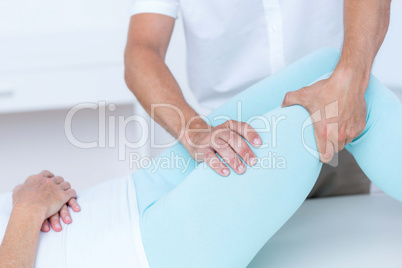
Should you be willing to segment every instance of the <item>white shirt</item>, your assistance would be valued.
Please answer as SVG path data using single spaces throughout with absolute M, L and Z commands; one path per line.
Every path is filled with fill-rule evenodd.
M 146 13 L 156 13 L 176 17 L 180 8 L 185 30 L 187 46 L 187 71 L 190 88 L 195 94 L 201 106 L 211 109 L 215 109 L 227 100 L 256 82 L 278 71 L 292 62 L 313 51 L 323 47 L 330 46 L 340 49 L 343 38 L 343 0 L 337 0 L 132 0 L 131 14 Z
M 67 225 L 61 222 L 63 228 L 62 232 L 51 231 L 47 233 L 40 232 L 40 234 L 35 266 L 41 268 L 71 268 L 106 267 L 133 268 L 149 268 L 142 242 L 139 224 L 139 215 L 135 188 L 132 176 L 128 175 L 121 178 L 108 181 L 79 193 L 78 198 L 81 210 L 78 214 L 70 210 L 74 223 Z M 0 198 L 0 244 L 3 238 L 12 209 L 12 194 L 2 194 Z

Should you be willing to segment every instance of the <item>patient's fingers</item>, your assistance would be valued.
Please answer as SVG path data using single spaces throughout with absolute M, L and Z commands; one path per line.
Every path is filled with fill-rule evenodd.
M 51 226 L 54 231 L 58 232 L 62 230 L 62 229 L 60 221 L 59 213 L 57 213 L 55 214 L 49 218 L 49 221 Z
M 48 219 L 46 219 L 43 223 L 41 229 L 43 232 L 48 232 L 50 231 L 50 227 Z
M 70 199 L 78 197 L 77 196 L 77 194 L 75 190 L 73 189 L 69 189 L 65 191 L 67 195 L 67 199 L 68 197 L 67 201 L 67 203 Z
M 13 192 L 15 192 L 19 190 L 22 186 L 22 184 L 18 184 L 20 185 L 15 186 L 13 190 Z
M 54 174 L 47 170 L 44 170 L 39 173 L 39 174 L 47 178 L 51 178 L 54 177 Z
M 59 213 L 64 223 L 69 224 L 72 222 L 72 219 L 69 211 L 67 205 L 63 205 L 63 206 L 60 211 Z
M 57 176 L 51 179 L 55 182 L 53 183 L 59 184 L 63 182 L 64 182 L 64 178 L 60 176 Z
M 59 184 L 59 187 L 63 190 L 65 191 L 71 189 L 71 184 L 69 182 L 65 181 L 63 181 L 63 182 Z
M 71 198 L 67 204 L 72 208 L 74 212 L 79 212 L 81 209 L 76 199 L 77 198 L 72 198 L 72 200 Z

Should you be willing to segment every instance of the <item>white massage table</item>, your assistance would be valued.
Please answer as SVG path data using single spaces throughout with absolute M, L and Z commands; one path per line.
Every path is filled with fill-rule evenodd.
M 301 268 L 305 267 L 312 268 L 368 268 L 372 267 L 397 268 L 402 268 L 402 203 L 382 194 L 354 196 L 314 199 L 306 201 L 296 213 L 271 239 L 254 259 L 248 268 Z

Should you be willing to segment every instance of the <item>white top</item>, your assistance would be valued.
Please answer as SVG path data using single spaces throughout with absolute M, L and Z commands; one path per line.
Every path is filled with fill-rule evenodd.
M 51 231 L 47 233 L 41 232 L 35 267 L 44 268 L 77 268 L 100 267 L 143 268 L 149 268 L 147 261 L 140 234 L 138 209 L 132 176 L 128 175 L 123 178 L 112 180 L 91 188 L 79 194 L 78 198 L 81 208 L 81 212 L 77 213 L 71 211 L 73 223 L 69 225 L 62 223 L 63 231 L 59 232 Z M 11 194 L 0 195 L 0 242 L 2 241 L 7 225 L 11 211 L 12 199 Z
M 132 0 L 131 14 L 146 13 L 156 13 L 176 17 L 180 8 L 183 19 L 187 44 L 187 69 L 190 88 L 195 94 L 201 106 L 211 109 L 215 109 L 231 97 L 263 78 L 276 72 L 288 64 L 317 49 L 328 46 L 340 48 L 343 38 L 343 1 L 338 0 L 213 0 Z

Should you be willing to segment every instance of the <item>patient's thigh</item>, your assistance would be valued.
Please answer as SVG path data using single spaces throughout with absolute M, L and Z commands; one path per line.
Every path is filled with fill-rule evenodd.
M 282 116 L 285 118 L 278 124 L 276 132 L 260 132 L 264 146 L 255 150 L 260 162 L 246 171 L 242 176 L 233 172 L 227 177 L 222 177 L 209 168 L 205 163 L 201 164 L 174 189 L 147 209 L 143 216 L 141 230 L 145 248 L 151 267 L 245 267 L 274 233 L 282 226 L 304 201 L 315 182 L 321 167 L 318 156 L 310 154 L 305 148 L 302 141 L 316 149 L 313 129 L 307 111 L 300 106 L 285 108 L 278 108 L 263 117 L 269 121 Z M 253 122 L 252 127 L 263 129 L 263 120 Z M 304 123 L 310 126 L 303 130 Z
M 249 123 L 252 118 L 256 116 L 263 115 L 281 105 L 285 94 L 289 91 L 297 90 L 312 83 L 322 76 L 332 71 L 339 57 L 339 53 L 336 49 L 326 48 L 318 51 L 309 55 L 298 61 L 291 64 L 281 71 L 258 82 L 242 92 L 227 102 L 207 116 L 208 122 L 212 125 L 218 125 L 230 119 Z M 140 214 L 148 207 L 178 186 L 193 170 L 197 165 L 186 150 L 181 144 L 176 144 L 162 153 L 155 161 L 156 163 L 161 159 L 171 159 L 172 155 L 184 160 L 189 164 L 188 167 L 181 169 L 176 167 L 167 169 L 158 169 L 155 173 L 152 169 L 142 169 L 133 174 L 133 177 L 135 182 Z
M 402 167 L 401 163 L 402 141 L 402 105 L 400 101 L 394 93 L 383 85 L 373 76 L 372 76 L 368 87 L 365 94 L 365 98 L 367 103 L 367 122 L 363 133 L 352 142 L 348 144 L 345 148 L 352 153 L 359 165 L 370 180 L 374 182 L 378 187 L 389 195 L 402 202 Z

